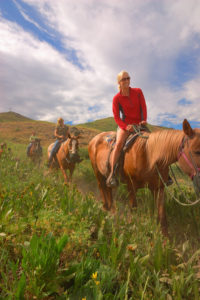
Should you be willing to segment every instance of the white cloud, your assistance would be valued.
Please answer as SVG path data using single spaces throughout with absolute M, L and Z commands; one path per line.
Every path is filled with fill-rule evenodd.
M 74 50 L 83 70 L 66 59 L 66 55 L 57 51 L 47 42 L 41 41 L 15 23 L 8 22 L 1 17 L 0 28 L 0 46 L 1 64 L 0 79 L 4 97 L 4 102 L 0 106 L 0 111 L 7 111 L 8 108 L 36 119 L 55 121 L 60 114 L 67 120 L 76 123 L 82 123 L 88 120 L 101 118 L 112 115 L 112 98 L 117 91 L 116 76 L 121 69 L 125 69 L 130 72 L 132 79 L 131 84 L 142 88 L 147 101 L 149 122 L 156 124 L 163 121 L 161 115 L 166 114 L 177 114 L 177 119 L 173 121 L 179 123 L 186 117 L 200 122 L 198 114 L 200 105 L 198 101 L 199 91 L 200 71 L 186 82 L 176 87 L 170 84 L 175 73 L 176 61 L 183 53 L 190 53 L 195 49 L 199 51 L 200 18 L 199 20 L 200 4 L 198 0 L 132 1 L 107 1 L 81 0 L 77 1 L 61 0 L 26 0 L 25 2 L 37 9 L 42 16 L 45 24 L 59 33 L 61 40 L 66 49 Z M 179 106 L 178 102 L 182 97 L 194 101 L 188 110 Z M 96 105 L 99 108 L 97 112 L 88 108 Z M 197 67 L 199 71 L 199 62 L 196 61 Z

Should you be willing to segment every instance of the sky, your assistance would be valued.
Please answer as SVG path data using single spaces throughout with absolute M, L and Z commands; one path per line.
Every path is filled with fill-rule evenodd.
M 117 83 L 117 74 L 122 70 L 127 70 L 131 78 L 131 87 L 141 87 L 146 100 L 148 113 L 148 123 L 180 129 L 185 118 L 190 122 L 193 127 L 200 127 L 200 0 L 75 0 L 0 0 L 0 112 L 12 111 L 33 119 L 55 122 L 60 116 L 69 124 L 80 124 L 112 116 L 112 98 L 118 92 Z

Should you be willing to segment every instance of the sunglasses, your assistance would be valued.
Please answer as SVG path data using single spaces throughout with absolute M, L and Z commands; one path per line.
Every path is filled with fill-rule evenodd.
M 130 77 L 125 77 L 121 79 L 120 82 L 122 81 L 123 82 L 127 80 L 130 80 Z

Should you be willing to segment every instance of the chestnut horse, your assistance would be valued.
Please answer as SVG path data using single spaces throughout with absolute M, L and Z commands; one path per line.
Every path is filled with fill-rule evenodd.
M 69 183 L 68 182 L 68 180 L 66 171 L 68 168 L 69 172 L 69 180 L 71 183 L 73 173 L 75 168 L 76 163 L 76 159 L 72 159 L 75 158 L 76 158 L 78 150 L 78 138 L 72 137 L 70 138 L 63 142 L 62 143 L 56 155 L 56 159 L 54 158 L 53 160 L 52 167 L 55 167 L 60 168 L 63 175 L 65 184 Z M 53 142 L 52 144 L 50 144 L 47 151 L 48 151 L 48 158 L 49 158 L 51 150 L 54 144 Z
M 138 137 L 134 144 L 125 152 L 124 159 L 124 163 L 120 173 L 122 181 L 126 182 L 128 190 L 130 206 L 132 207 L 137 206 L 136 195 L 137 190 L 141 188 L 148 187 L 153 194 L 155 200 L 156 200 L 158 212 L 158 221 L 160 222 L 162 231 L 164 235 L 168 235 L 167 224 L 164 202 L 164 190 L 165 186 L 164 182 L 168 181 L 169 166 L 177 161 L 184 172 L 197 181 L 200 181 L 199 169 L 200 165 L 200 129 L 192 129 L 186 118 L 183 122 L 183 130 L 172 130 L 174 129 L 161 130 L 150 133 L 145 132 L 144 134 L 147 138 Z M 112 188 L 106 186 L 106 178 L 108 174 L 108 158 L 110 146 L 106 139 L 107 135 L 116 134 L 113 132 L 102 132 L 96 136 L 90 141 L 88 149 L 89 151 L 89 155 L 95 175 L 97 179 L 99 188 L 103 201 L 103 207 L 107 210 L 114 210 L 112 194 Z M 162 180 L 158 177 L 162 175 Z
M 40 166 L 42 155 L 42 148 L 40 144 L 41 139 L 36 139 L 32 144 L 30 148 L 29 155 L 29 156 L 33 163 L 38 163 Z

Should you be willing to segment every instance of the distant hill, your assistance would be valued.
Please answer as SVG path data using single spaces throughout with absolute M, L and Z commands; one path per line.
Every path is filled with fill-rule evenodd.
M 11 112 L 6 112 L 0 113 L 0 122 L 14 122 L 21 121 L 19 122 L 30 121 L 35 121 L 31 119 L 23 116 L 20 114 L 10 111 Z
M 30 143 L 29 142 L 29 138 L 33 131 L 35 131 L 37 136 L 42 139 L 42 145 L 46 146 L 55 141 L 54 132 L 55 127 L 55 123 L 44 121 L 37 121 L 26 117 L 14 112 L 7 112 L 3 113 L 0 113 L 0 142 L 3 141 L 26 144 Z M 83 124 L 73 125 L 79 128 L 81 132 L 80 147 L 87 147 L 89 141 L 96 135 L 101 132 L 106 131 L 116 131 L 117 127 L 113 117 L 108 117 L 110 118 L 106 118 Z M 163 129 L 165 128 L 148 124 L 149 130 L 154 131 L 159 129 Z
M 13 112 L 0 113 L 0 142 L 2 141 L 25 144 L 29 144 L 29 138 L 33 131 L 35 131 L 37 136 L 42 139 L 42 145 L 46 146 L 55 141 L 54 132 L 56 124 L 52 122 L 42 121 L 37 121 L 23 116 L 17 113 Z M 99 130 L 92 128 L 87 128 L 87 125 L 84 129 L 79 124 L 79 128 L 81 132 L 80 146 L 87 147 L 88 143 L 94 136 L 100 132 Z
M 96 129 L 102 132 L 103 131 L 115 131 L 117 128 L 117 126 L 115 122 L 113 117 L 109 117 L 107 118 L 101 119 L 86 123 L 77 125 L 79 128 L 79 126 L 85 128 L 91 128 Z
M 77 127 L 80 126 L 83 128 L 92 128 L 101 131 L 101 132 L 106 131 L 114 131 L 116 130 L 118 126 L 117 126 L 115 121 L 113 117 L 109 117 L 107 118 L 96 120 L 92 122 L 85 123 L 83 124 L 77 125 Z M 150 131 L 153 131 L 161 129 L 167 129 L 164 127 L 148 124 L 148 129 L 149 127 Z

